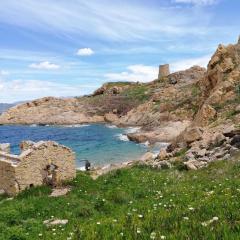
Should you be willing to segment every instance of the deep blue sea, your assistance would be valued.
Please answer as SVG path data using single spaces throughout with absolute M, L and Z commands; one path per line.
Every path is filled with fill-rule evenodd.
M 84 165 L 82 160 L 89 160 L 93 166 L 100 166 L 112 163 L 118 163 L 130 160 L 138 159 L 148 150 L 146 145 L 142 144 L 138 144 L 128 141 L 125 133 L 136 130 L 133 128 L 119 128 L 109 125 L 96 124 L 92 125 L 59 126 L 0 126 L 0 143 L 10 143 L 12 153 L 16 154 L 20 153 L 19 144 L 22 140 L 30 140 L 34 141 L 47 140 L 52 140 L 65 145 L 71 148 L 76 152 L 77 157 L 76 164 L 78 168 Z

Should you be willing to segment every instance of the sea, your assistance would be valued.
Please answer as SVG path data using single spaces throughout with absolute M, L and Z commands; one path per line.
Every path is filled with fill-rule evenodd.
M 16 154 L 20 153 L 19 145 L 22 140 L 30 140 L 35 142 L 43 140 L 45 141 L 52 140 L 69 147 L 76 153 L 76 167 L 79 169 L 83 169 L 84 161 L 88 160 L 92 166 L 99 167 L 110 164 L 126 162 L 127 161 L 140 159 L 142 155 L 148 151 L 158 152 L 162 145 L 157 145 L 150 148 L 148 142 L 139 144 L 129 141 L 126 134 L 135 132 L 139 130 L 139 128 L 129 127 L 131 128 L 119 128 L 113 125 L 99 124 L 86 124 L 82 125 L 58 126 L 42 126 L 34 125 L 28 126 L 22 125 L 0 126 L 0 143 L 11 143 L 11 153 Z

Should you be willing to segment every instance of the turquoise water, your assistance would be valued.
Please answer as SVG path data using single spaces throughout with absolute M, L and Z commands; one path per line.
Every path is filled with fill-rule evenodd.
M 0 143 L 11 143 L 11 149 L 12 153 L 16 154 L 20 153 L 19 144 L 22 140 L 30 140 L 34 141 L 47 140 L 52 140 L 65 145 L 71 148 L 76 152 L 77 158 L 76 163 L 77 167 L 83 166 L 82 160 L 88 160 L 95 166 L 100 166 L 112 163 L 118 163 L 130 160 L 138 159 L 147 151 L 147 147 L 142 144 L 138 144 L 128 141 L 128 140 L 125 134 L 130 131 L 134 131 L 133 127 L 125 129 L 121 128 L 116 128 L 115 126 L 111 126 L 99 124 L 95 124 L 93 125 L 83 125 L 67 127 L 59 126 L 0 126 Z

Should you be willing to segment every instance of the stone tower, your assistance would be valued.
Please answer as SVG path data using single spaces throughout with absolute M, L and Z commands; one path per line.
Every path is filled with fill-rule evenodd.
M 170 74 L 169 65 L 170 64 L 163 64 L 165 65 L 160 65 L 159 68 L 159 72 L 158 77 L 159 81 L 162 77 L 166 77 Z

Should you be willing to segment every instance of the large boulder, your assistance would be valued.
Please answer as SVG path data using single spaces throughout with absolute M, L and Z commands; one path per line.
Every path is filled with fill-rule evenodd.
M 118 115 L 113 113 L 108 113 L 104 115 L 104 120 L 107 122 L 114 123 L 112 122 L 117 122 L 119 119 Z
M 202 128 L 198 127 L 190 127 L 188 128 L 187 128 L 184 132 L 182 136 L 184 142 L 187 142 L 185 143 L 189 144 L 191 143 L 199 140 L 203 138 L 202 137 L 203 132 Z
M 216 116 L 217 112 L 216 111 L 212 106 L 205 104 L 200 108 L 200 109 L 197 114 L 195 118 L 195 125 L 200 126 L 204 126 L 208 124 L 210 120 L 213 120 Z

